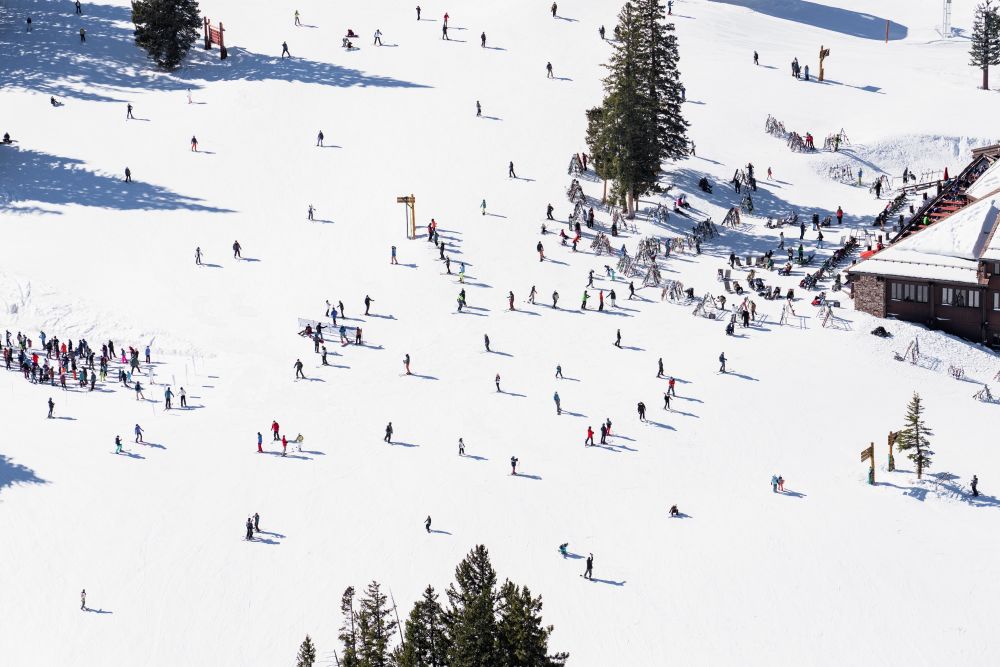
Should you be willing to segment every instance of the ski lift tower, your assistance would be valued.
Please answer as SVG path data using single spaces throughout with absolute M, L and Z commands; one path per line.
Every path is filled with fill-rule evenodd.
M 942 19 L 942 25 L 940 29 L 940 33 L 943 38 L 947 39 L 952 37 L 951 18 L 952 4 L 952 0 L 943 0 Z

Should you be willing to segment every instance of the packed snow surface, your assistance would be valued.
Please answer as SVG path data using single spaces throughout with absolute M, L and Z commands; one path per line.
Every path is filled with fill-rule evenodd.
M 571 665 L 772 664 L 928 665 L 996 662 L 1000 495 L 999 406 L 971 398 L 1000 368 L 993 353 L 957 339 L 855 312 L 847 295 L 819 286 L 841 304 L 828 328 L 798 281 L 884 207 L 867 190 L 831 180 L 818 165 L 837 155 L 793 153 L 762 129 L 768 113 L 818 140 L 844 128 L 855 156 L 874 146 L 886 158 L 863 169 L 900 176 L 903 167 L 960 171 L 971 148 L 997 135 L 1000 99 L 967 64 L 973 1 L 953 2 L 954 39 L 939 37 L 940 2 L 679 0 L 673 4 L 694 156 L 666 168 L 667 195 L 642 200 L 643 211 L 687 192 L 695 216 L 719 221 L 740 198 L 728 183 L 737 168 L 756 166 L 755 214 L 692 252 L 661 258 L 663 277 L 729 299 L 721 319 L 700 318 L 645 287 L 630 301 L 627 278 L 610 279 L 587 234 L 577 253 L 557 241 L 568 211 L 569 156 L 584 150 L 585 110 L 599 103 L 609 47 L 596 32 L 614 27 L 618 1 L 560 0 L 557 19 L 538 1 L 426 3 L 419 23 L 410 4 L 383 1 L 279 3 L 204 0 L 202 12 L 225 25 L 229 59 L 196 47 L 180 71 L 157 73 L 133 43 L 128 2 L 47 1 L 8 0 L 0 11 L 0 123 L 17 143 L 0 147 L 0 329 L 53 336 L 151 348 L 155 384 L 145 383 L 145 402 L 110 378 L 92 393 L 30 384 L 15 372 L 0 373 L 5 434 L 0 450 L 0 663 L 7 665 L 289 665 L 306 632 L 315 639 L 323 665 L 334 664 L 341 592 L 375 579 L 390 587 L 403 616 L 428 583 L 443 590 L 459 560 L 478 542 L 487 545 L 498 573 L 543 594 L 552 650 L 569 650 Z M 731 254 L 759 256 L 780 241 L 764 216 L 831 214 L 840 206 L 844 225 L 804 236 L 817 261 L 785 278 L 760 268 L 766 284 L 795 289 L 794 314 L 780 324 L 785 301 L 755 298 L 759 322 L 726 337 L 723 325 L 739 300 L 715 280 Z M 913 390 L 925 400 L 935 462 L 921 482 L 902 453 L 888 473 L 886 434 L 899 428 Z M 323 320 L 326 302 L 343 301 L 350 337 L 360 325 L 365 345 L 342 346 L 328 329 L 329 367 L 299 335 L 300 320 Z M 613 247 L 688 233 L 693 221 L 676 213 L 657 226 L 644 213 Z M 819 46 L 830 48 L 825 84 L 789 76 L 793 56 L 817 74 Z M 611 224 L 593 171 L 580 177 L 602 230 Z M 408 241 L 399 196 L 415 194 L 420 237 Z M 271 421 L 305 441 L 282 458 L 269 433 Z M 606 446 L 584 447 L 584 432 L 610 417 L 614 428 Z M 671 412 L 661 408 L 668 381 L 655 376 L 660 357 L 678 385 Z M 940 365 L 895 361 L 913 339 Z M 163 410 L 166 384 L 187 391 L 189 409 Z M 578 556 L 595 555 L 594 582 L 582 580 L 583 560 L 558 556 L 562 541 Z M 261 515 L 261 540 L 245 543 L 242 524 L 253 511 Z M 435 218 L 453 275 L 424 235 Z M 869 486 L 861 450 L 875 442 L 877 486 Z M 599 291 L 614 288 L 618 305 L 596 312 Z M 578 308 L 591 269 L 597 272 L 587 312 Z M 952 137 L 935 157 L 920 137 Z M 339 47 L 348 27 L 360 35 L 352 52 Z M 970 382 L 950 378 L 947 365 L 962 366 Z M 773 494 L 769 479 L 781 474 L 787 492 Z M 293 380 L 295 359 L 303 359 L 307 380 Z M 868 335 L 880 323 L 895 335 L 889 340 Z M 550 201 L 558 218 L 539 234 Z M 788 247 L 798 247 L 797 228 L 784 227 Z M 464 286 L 469 308 L 458 314 L 455 299 Z M 146 446 L 132 442 L 136 423 L 145 430 Z M 710 195 L 695 187 L 703 175 L 714 185 Z M 638 421 L 637 402 L 646 402 L 649 422 Z M 975 473 L 983 496 L 967 495 Z M 446 10 L 451 40 L 440 38 Z M 390 420 L 395 443 L 381 442 Z M 84 587 L 91 613 L 78 609 Z M 716 373 L 724 351 L 730 373 Z

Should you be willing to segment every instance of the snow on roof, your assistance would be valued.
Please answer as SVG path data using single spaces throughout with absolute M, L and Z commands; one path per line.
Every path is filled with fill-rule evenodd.
M 1000 160 L 998 160 L 983 173 L 966 191 L 966 195 L 976 200 L 980 200 L 993 194 L 1000 190 Z
M 977 202 L 889 247 L 849 269 L 853 273 L 920 278 L 931 280 L 976 284 L 979 259 L 994 259 L 990 255 L 995 254 L 1000 260 L 1000 239 L 995 232 L 1000 211 L 995 200 L 990 199 Z

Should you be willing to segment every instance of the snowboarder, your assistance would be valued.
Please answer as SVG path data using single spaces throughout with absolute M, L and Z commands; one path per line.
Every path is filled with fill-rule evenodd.
M 675 504 L 670 507 L 669 513 L 671 517 L 678 517 L 680 514 L 679 510 L 676 504 Z
M 557 415 L 561 415 L 561 400 L 557 391 L 553 394 L 553 399 L 555 403 L 557 411 Z
M 561 543 L 558 548 L 559 552 L 563 557 L 564 559 L 568 557 L 568 543 Z
M 586 579 L 592 579 L 593 562 L 594 558 L 591 552 L 586 560 L 586 567 L 585 572 L 582 576 Z
M 519 459 L 512 455 L 510 461 L 512 470 L 511 475 L 516 475 L 516 467 L 518 463 Z
M 298 359 L 293 366 L 295 370 L 296 376 L 295 374 L 295 379 L 306 379 L 306 378 L 303 372 L 303 364 L 300 359 Z
M 426 532 L 429 533 L 431 532 L 431 528 L 432 520 L 429 514 L 427 518 L 426 518 L 424 523 Z
M 282 46 L 282 50 L 281 57 L 282 59 L 287 56 L 287 57 L 291 58 L 291 56 L 288 47 L 287 42 L 283 41 Z
M 723 351 L 719 356 L 720 368 L 719 373 L 726 373 L 726 362 L 727 360 Z
M 235 240 L 232 247 L 233 248 L 234 258 L 241 259 L 241 246 L 237 239 Z
M 391 440 L 393 432 L 393 427 L 392 427 L 391 420 L 387 425 L 385 431 L 384 442 L 391 444 L 392 442 Z
M 644 402 L 640 401 L 637 406 L 637 411 L 639 415 L 640 421 L 645 422 L 646 420 L 645 416 L 646 408 Z
M 144 444 L 143 441 L 143 431 L 140 425 L 136 424 L 134 428 L 135 438 L 136 443 Z

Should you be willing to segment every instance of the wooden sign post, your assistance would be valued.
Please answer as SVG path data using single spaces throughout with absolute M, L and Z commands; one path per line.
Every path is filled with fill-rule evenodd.
M 416 238 L 415 196 L 412 194 L 408 196 L 398 196 L 396 199 L 397 203 L 401 203 L 405 204 L 406 229 L 407 236 L 410 240 Z
M 821 45 L 819 53 L 819 74 L 818 81 L 823 82 L 825 74 L 824 65 L 825 58 L 830 55 L 830 49 L 826 49 Z
M 894 459 L 893 452 L 893 445 L 894 445 L 898 435 L 898 432 L 894 432 L 890 431 L 887 438 L 888 446 L 888 471 L 895 471 Z
M 875 474 L 874 451 L 874 443 L 872 442 L 868 448 L 864 449 L 861 453 L 861 458 L 862 462 L 867 460 L 870 461 L 870 467 L 868 481 L 870 485 L 875 485 Z

